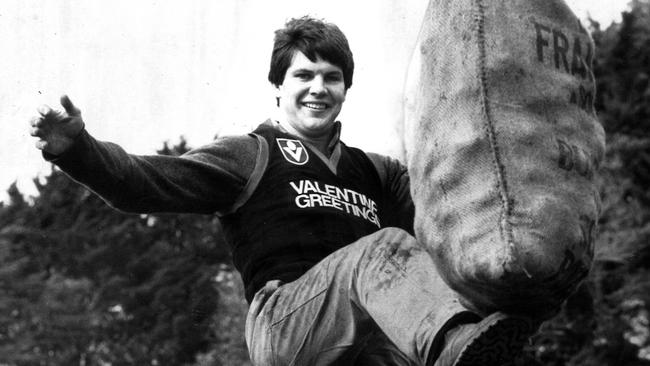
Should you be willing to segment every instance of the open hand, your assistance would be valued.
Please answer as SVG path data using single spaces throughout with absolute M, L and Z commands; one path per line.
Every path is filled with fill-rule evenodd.
M 35 144 L 37 148 L 53 155 L 60 155 L 72 146 L 74 140 L 84 128 L 84 123 L 82 119 L 80 110 L 72 103 L 67 95 L 62 95 L 60 102 L 65 111 L 52 110 L 49 106 L 43 105 L 37 109 L 39 115 L 30 119 L 30 134 L 38 139 Z

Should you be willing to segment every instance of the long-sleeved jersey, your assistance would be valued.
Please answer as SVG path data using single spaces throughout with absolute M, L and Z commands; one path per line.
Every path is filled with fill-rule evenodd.
M 276 123 L 268 120 L 249 135 L 222 137 L 209 144 L 179 156 L 151 155 L 142 156 L 129 154 L 116 144 L 97 141 L 84 130 L 70 149 L 59 157 L 45 156 L 71 177 L 99 195 L 111 206 L 123 211 L 142 213 L 167 212 L 217 214 L 221 219 L 233 253 L 234 264 L 242 275 L 248 300 L 267 280 L 278 279 L 288 282 L 297 278 L 330 253 L 382 227 L 396 226 L 412 232 L 413 206 L 410 197 L 407 170 L 397 160 L 349 147 L 339 140 L 340 124 L 333 131 L 327 156 L 300 139 L 287 133 Z

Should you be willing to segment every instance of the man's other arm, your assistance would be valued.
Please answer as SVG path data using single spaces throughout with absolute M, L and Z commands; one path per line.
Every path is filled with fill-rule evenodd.
M 373 163 L 380 177 L 382 185 L 385 205 L 384 212 L 382 216 L 382 226 L 386 227 L 389 226 L 402 228 L 413 235 L 414 207 L 410 192 L 410 181 L 407 168 L 397 160 L 389 157 L 373 153 L 366 153 Z

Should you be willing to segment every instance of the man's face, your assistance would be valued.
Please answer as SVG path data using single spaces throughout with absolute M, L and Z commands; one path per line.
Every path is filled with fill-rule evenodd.
M 329 134 L 337 116 L 340 111 L 346 95 L 342 69 L 318 57 L 315 63 L 311 61 L 302 53 L 296 50 L 292 62 L 286 73 L 282 85 L 278 86 L 279 106 L 285 120 L 299 133 L 306 137 L 314 138 Z

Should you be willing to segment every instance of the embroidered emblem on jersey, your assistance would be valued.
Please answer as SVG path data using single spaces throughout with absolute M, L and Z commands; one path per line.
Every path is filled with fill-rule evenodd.
M 292 139 L 276 138 L 276 140 L 281 151 L 286 160 L 291 163 L 297 165 L 303 165 L 307 163 L 309 159 L 309 156 L 307 150 L 304 146 L 301 141 Z

